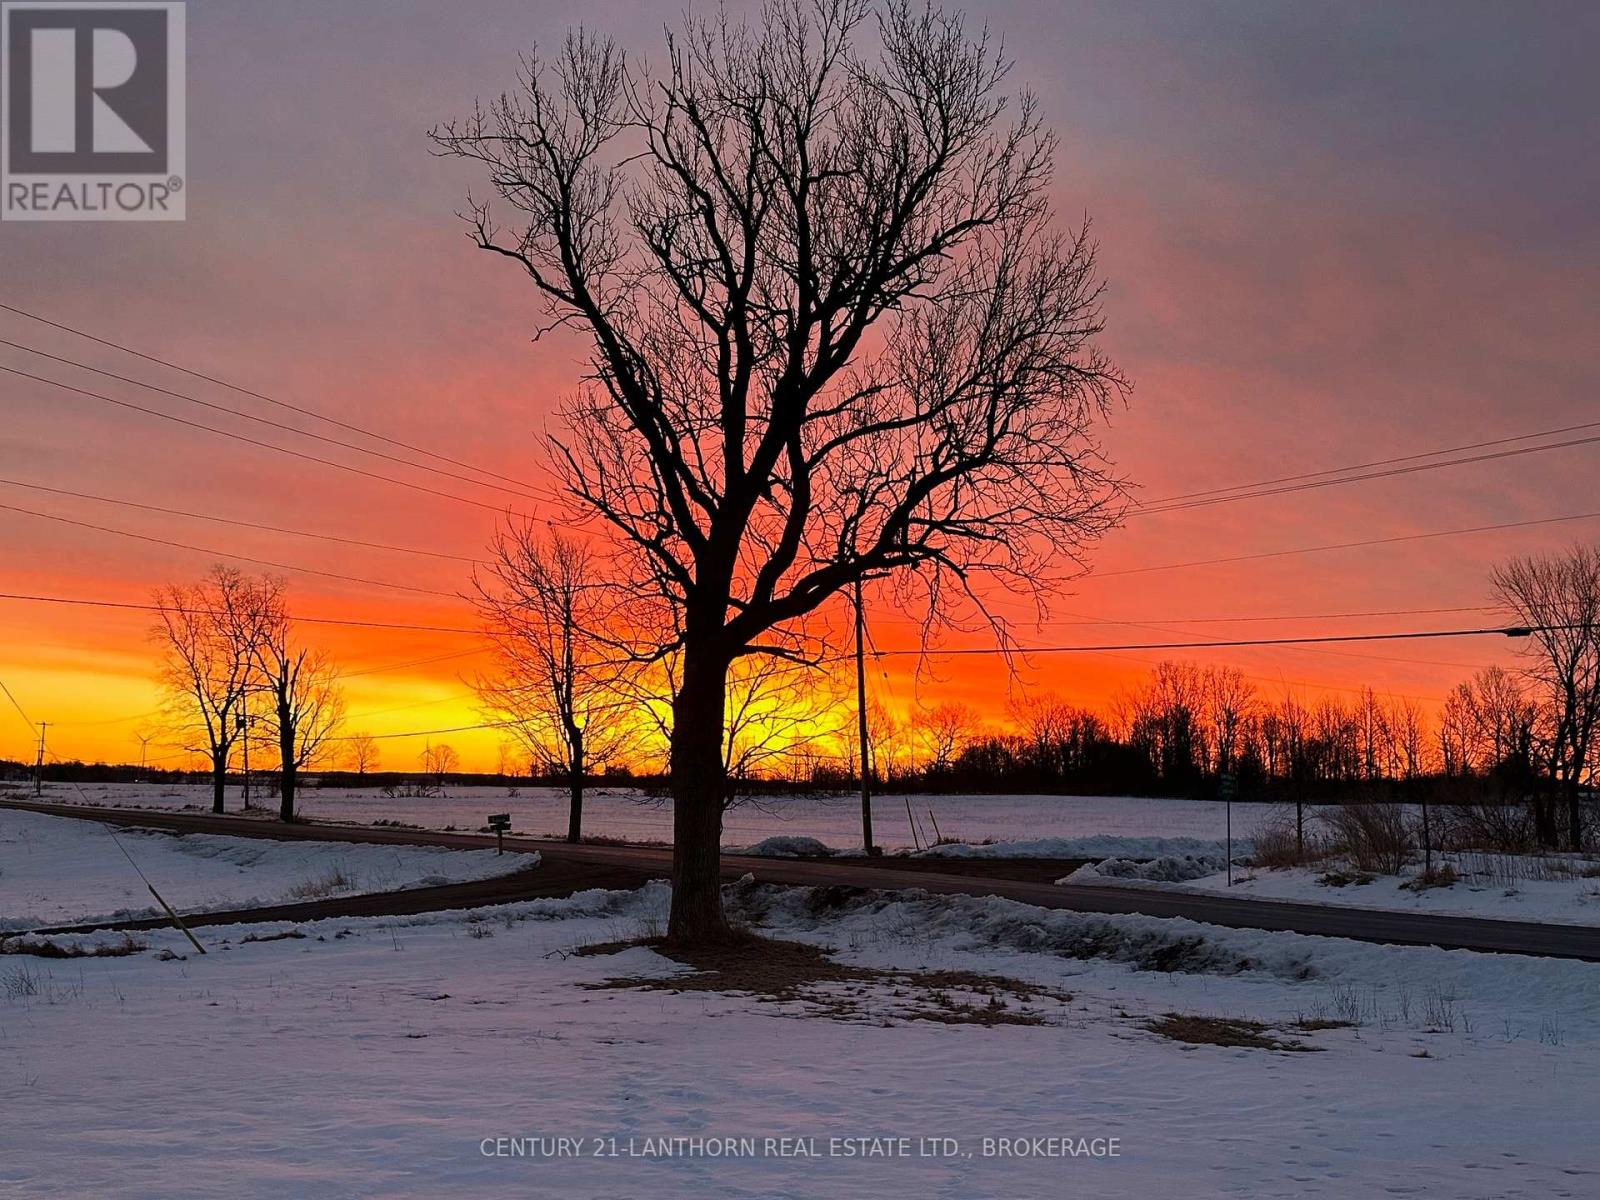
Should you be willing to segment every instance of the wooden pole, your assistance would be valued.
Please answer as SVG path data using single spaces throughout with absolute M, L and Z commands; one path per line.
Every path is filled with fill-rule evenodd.
M 194 947 L 196 951 L 202 955 L 206 954 L 206 950 L 183 922 L 176 912 L 168 904 L 152 884 L 146 881 L 148 889 L 174 923 Z
M 39 722 L 39 735 L 34 784 L 35 796 L 42 795 L 42 770 L 44 759 L 46 740 L 46 732 L 49 722 Z
M 854 589 L 858 723 L 860 794 L 863 846 L 869 856 L 875 853 L 872 818 L 870 780 L 871 762 L 866 701 L 864 640 L 864 616 L 861 581 L 856 579 Z

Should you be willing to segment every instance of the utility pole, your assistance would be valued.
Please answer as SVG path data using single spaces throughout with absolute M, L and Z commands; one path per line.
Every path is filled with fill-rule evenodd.
M 247 811 L 250 807 L 249 725 L 249 718 L 246 712 L 241 711 L 238 715 L 238 726 L 242 741 L 243 763 L 242 805 Z
M 42 795 L 42 769 L 44 762 L 46 739 L 46 731 L 49 723 L 41 721 L 39 725 L 40 731 L 37 752 L 34 785 L 34 791 L 36 796 Z
M 861 812 L 864 850 L 870 856 L 877 853 L 873 836 L 870 783 L 870 754 L 865 681 L 864 632 L 864 616 L 861 580 L 856 579 L 854 586 L 857 692 Z

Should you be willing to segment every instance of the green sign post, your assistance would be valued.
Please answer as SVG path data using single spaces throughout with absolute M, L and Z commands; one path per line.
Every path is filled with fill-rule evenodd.
M 1231 806 L 1237 790 L 1237 777 L 1229 772 L 1219 776 L 1219 793 L 1226 806 L 1226 835 L 1227 885 L 1231 888 L 1233 880 L 1232 870 L 1233 864 L 1233 856 L 1231 822 Z
M 511 821 L 510 814 L 489 814 L 486 824 L 495 832 L 497 839 L 497 854 L 503 854 L 503 835 L 510 827 Z

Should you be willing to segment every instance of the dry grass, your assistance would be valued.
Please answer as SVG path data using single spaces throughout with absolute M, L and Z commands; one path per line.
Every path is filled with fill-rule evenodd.
M 1420 893 L 1430 889 L 1451 887 L 1460 881 L 1460 876 L 1452 864 L 1446 863 L 1424 871 L 1399 885 L 1401 889 Z
M 1277 819 L 1265 824 L 1253 835 L 1251 861 L 1253 866 L 1269 869 L 1281 869 L 1301 865 L 1304 860 L 1315 856 L 1313 847 L 1309 846 L 1304 856 L 1300 850 L 1293 822 Z
M 322 899 L 354 886 L 354 880 L 345 874 L 342 867 L 335 866 L 320 876 L 311 878 L 294 885 L 288 889 L 288 895 L 294 898 L 304 900 Z
M 1323 1048 L 1269 1036 L 1270 1027 L 1262 1022 L 1244 1019 L 1201 1016 L 1188 1014 L 1169 1013 L 1145 1023 L 1144 1028 L 1165 1038 L 1194 1045 L 1213 1045 L 1232 1048 L 1261 1049 L 1296 1052 L 1315 1052 Z M 1322 1028 L 1332 1028 L 1336 1025 L 1323 1025 Z
M 1336 869 L 1327 871 L 1316 879 L 1319 885 L 1338 888 L 1354 885 L 1360 886 L 1374 882 L 1376 876 L 1369 872 L 1361 871 L 1353 872 Z
M 897 1020 L 918 1020 L 949 1024 L 1002 1025 L 1042 1025 L 1054 1022 L 1036 1006 L 1044 1001 L 1058 1007 L 1071 999 L 1067 994 L 1008 978 L 958 970 L 917 971 L 868 967 L 837 962 L 822 947 L 746 934 L 726 944 L 703 948 L 680 948 L 656 938 L 589 945 L 574 952 L 580 955 L 605 955 L 643 945 L 692 970 L 668 977 L 634 976 L 611 978 L 589 986 L 684 993 L 711 992 L 749 996 L 764 1002 L 797 1005 L 803 1014 L 847 1021 L 881 1023 Z
M 1293 1028 L 1307 1032 L 1314 1032 L 1355 1027 L 1357 1022 L 1350 1020 L 1311 1016 L 1299 1016 L 1292 1023 Z
M 49 941 L 18 937 L 0 938 L 0 955 L 23 955 L 51 959 L 67 959 L 89 957 L 117 957 L 131 955 L 145 950 L 145 944 L 125 934 L 120 940 L 108 943 L 96 943 L 86 947 L 81 941 L 63 945 Z

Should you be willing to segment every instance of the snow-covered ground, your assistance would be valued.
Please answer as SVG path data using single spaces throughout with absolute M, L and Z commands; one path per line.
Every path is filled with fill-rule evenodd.
M 1065 883 L 1107 883 L 1311 903 L 1401 911 L 1488 917 L 1511 920 L 1600 925 L 1600 860 L 1560 856 L 1543 858 L 1470 852 L 1436 855 L 1436 866 L 1450 868 L 1458 877 L 1454 884 L 1417 887 L 1421 867 L 1413 866 L 1400 876 L 1368 874 L 1337 860 L 1298 868 L 1268 869 L 1235 866 L 1231 888 L 1221 858 L 1135 864 L 1113 861 L 1083 867 L 1061 880 Z
M 880 796 L 874 799 L 874 838 L 886 848 L 897 849 L 935 840 L 935 820 L 941 836 L 966 842 L 1099 838 L 1189 838 L 1220 846 L 1225 830 L 1224 805 L 1215 802 L 1142 798 L 1035 795 Z M 317 819 L 357 823 L 395 821 L 431 828 L 480 829 L 488 813 L 510 812 L 514 831 L 532 836 L 562 836 L 566 829 L 566 795 L 558 789 L 518 788 L 516 796 L 499 787 L 450 787 L 442 797 L 384 796 L 380 789 L 305 789 L 301 794 L 302 812 Z M 830 797 L 773 797 L 742 805 L 729 813 L 724 825 L 724 846 L 743 847 L 780 835 L 812 837 L 839 851 L 861 847 L 859 800 L 853 796 Z M 585 828 L 589 833 L 638 841 L 670 841 L 672 829 L 671 802 L 645 799 L 632 791 L 594 789 L 585 796 Z M 46 787 L 45 798 L 51 802 L 177 808 L 210 809 L 210 788 L 200 785 L 84 784 L 82 790 L 59 784 Z M 1270 805 L 1237 803 L 1233 807 L 1234 837 L 1244 839 L 1274 810 Z M 1100 848 L 1066 853 L 1067 858 L 1130 852 L 1126 843 L 1101 843 Z M 240 807 L 236 788 L 226 800 L 230 812 Z M 914 840 L 907 812 L 907 801 L 920 831 Z
M 485 878 L 537 865 L 538 854 L 497 855 L 492 851 L 300 841 L 290 842 L 196 834 L 180 835 L 138 830 L 115 830 L 101 823 L 11 810 L 0 810 L 0 931 L 157 915 L 160 911 L 130 859 L 179 913 L 241 907 Z
M 659 923 L 667 891 L 658 884 L 634 893 L 592 893 L 471 914 L 321 922 L 299 928 L 305 937 L 245 942 L 287 927 L 202 931 L 212 950 L 202 958 L 165 931 L 132 957 L 61 960 L 0 956 L 0 1194 L 125 1198 L 370 1197 L 987 1197 L 1591 1197 L 1600 1192 L 1600 1115 L 1592 1101 L 1600 1056 L 1600 965 L 1450 952 L 1035 909 L 998 899 L 838 897 L 750 890 L 736 904 L 770 933 L 830 945 L 850 964 L 999 973 L 1071 994 L 1070 1002 L 1038 1001 L 1047 1024 L 989 1026 L 900 1019 L 893 990 L 869 986 L 851 997 L 866 1017 L 846 1022 L 743 995 L 596 988 L 611 976 L 664 976 L 682 969 L 642 947 L 607 956 L 569 956 L 577 945 L 633 936 Z M 1146 1021 L 1170 1012 L 1257 1019 L 1316 1053 L 1187 1044 L 1147 1031 Z M 1037 1157 L 999 1157 L 985 1139 L 1050 1138 Z M 670 1138 L 753 1139 L 720 1156 Z M 1296 1019 L 1355 1021 L 1349 1028 L 1297 1030 Z M 495 1139 L 574 1138 L 561 1148 Z

